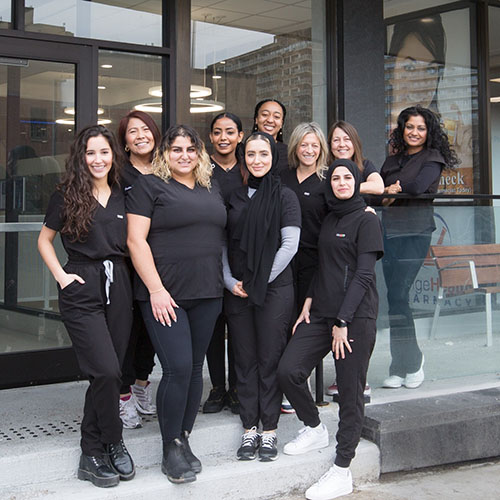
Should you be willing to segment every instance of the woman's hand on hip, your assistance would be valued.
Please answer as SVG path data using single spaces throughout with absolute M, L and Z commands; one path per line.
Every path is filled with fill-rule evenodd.
M 304 322 L 308 324 L 310 323 L 310 310 L 312 302 L 312 298 L 308 297 L 305 301 L 301 313 L 295 323 L 292 330 L 292 335 L 294 335 L 297 327 L 300 323 Z
M 352 349 L 349 342 L 348 337 L 348 327 L 341 327 L 333 326 L 332 331 L 332 350 L 336 359 L 345 359 L 345 348 L 350 353 L 352 353 Z
M 154 318 L 164 326 L 166 325 L 171 326 L 172 319 L 176 323 L 177 317 L 174 308 L 178 308 L 178 306 L 167 290 L 164 288 L 150 294 L 150 301 Z

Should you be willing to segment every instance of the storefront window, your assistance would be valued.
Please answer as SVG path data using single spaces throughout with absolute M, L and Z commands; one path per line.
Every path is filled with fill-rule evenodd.
M 477 69 L 471 62 L 471 49 L 470 12 L 468 8 L 453 11 L 420 16 L 416 13 L 392 23 L 387 19 L 387 47 L 385 59 L 386 97 L 386 128 L 388 136 L 396 124 L 397 116 L 404 108 L 418 104 L 431 109 L 440 114 L 442 122 L 447 132 L 450 142 L 459 156 L 461 162 L 456 172 L 444 172 L 439 187 L 440 192 L 451 194 L 472 194 L 478 192 L 479 178 L 477 142 L 478 106 Z
M 489 7 L 489 45 L 490 99 L 491 135 L 491 156 L 492 160 L 491 164 L 492 184 L 493 193 L 500 194 L 500 33 L 498 29 L 500 25 L 500 8 Z M 497 234 L 500 234 L 500 223 L 497 219 Z M 494 204 L 500 206 L 500 200 L 495 200 Z
M 162 0 L 155 0 L 144 2 L 137 2 L 137 6 L 123 7 L 119 0 L 100 0 L 91 2 L 82 0 L 67 0 L 63 2 L 59 0 L 25 0 L 25 29 L 28 31 L 115 41 L 157 46 L 162 46 Z
M 99 54 L 98 93 L 98 121 L 115 131 L 121 118 L 132 109 L 138 109 L 150 113 L 161 130 L 161 123 L 162 57 L 157 56 L 100 50 Z
M 11 1 L 9 0 L 0 0 L 0 29 L 4 28 L 10 28 L 11 18 Z
M 266 98 L 275 98 L 282 102 L 287 110 L 284 132 L 285 143 L 293 129 L 299 122 L 315 120 L 326 130 L 326 102 L 324 0 L 313 0 L 309 2 L 299 2 L 293 6 L 275 1 L 261 1 L 255 4 L 238 1 L 226 1 L 211 7 L 204 7 L 206 2 L 192 0 L 192 63 L 191 104 L 192 122 L 206 140 L 212 118 L 223 110 L 232 112 L 241 117 L 246 134 L 252 129 L 255 103 Z M 196 92 L 203 88 L 204 96 L 198 98 Z

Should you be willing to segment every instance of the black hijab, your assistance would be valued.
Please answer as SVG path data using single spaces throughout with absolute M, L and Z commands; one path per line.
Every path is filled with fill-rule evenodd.
M 325 197 L 327 202 L 328 210 L 334 213 L 338 218 L 342 218 L 343 216 L 367 206 L 360 193 L 360 185 L 362 181 L 362 176 L 356 163 L 350 160 L 344 159 L 338 159 L 330 166 L 326 177 L 325 190 Z M 355 187 L 354 192 L 351 198 L 344 200 L 338 199 L 334 194 L 331 185 L 331 178 L 335 169 L 341 166 L 347 168 L 351 173 L 355 181 Z
M 255 177 L 250 173 L 248 180 L 248 186 L 257 190 L 248 203 L 238 221 L 234 239 L 239 240 L 239 246 L 245 255 L 245 270 L 243 274 L 243 287 L 249 296 L 250 302 L 256 305 L 262 305 L 265 299 L 268 281 L 275 255 L 279 247 L 280 237 L 281 202 L 281 185 L 277 167 L 279 156 L 274 139 L 271 135 L 263 132 L 256 132 L 249 136 L 245 143 L 245 152 L 249 142 L 255 140 L 262 139 L 270 144 L 272 159 L 271 168 L 267 174 L 259 178 Z

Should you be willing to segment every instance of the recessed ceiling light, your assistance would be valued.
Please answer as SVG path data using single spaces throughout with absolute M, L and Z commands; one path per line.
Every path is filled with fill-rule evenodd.
M 500 78 L 494 78 L 489 80 L 492 81 L 490 82 L 500 83 Z
M 491 97 L 490 100 L 491 103 L 499 103 L 500 101 L 500 96 L 494 96 L 496 97 Z
M 220 79 L 223 77 L 220 75 L 213 75 L 212 78 L 215 79 Z
M 100 85 L 97 87 L 99 90 L 105 90 L 106 88 L 106 86 Z
M 102 63 L 101 68 L 108 69 L 112 68 L 113 66 L 110 64 L 103 64 Z

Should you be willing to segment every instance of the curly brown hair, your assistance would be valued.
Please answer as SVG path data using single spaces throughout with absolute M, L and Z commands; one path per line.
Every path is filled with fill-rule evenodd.
M 84 242 L 88 235 L 93 217 L 98 203 L 93 194 L 93 179 L 86 162 L 87 143 L 90 138 L 101 136 L 107 140 L 113 155 L 113 162 L 107 178 L 109 186 L 119 185 L 119 175 L 121 167 L 119 154 L 116 140 L 112 132 L 102 125 L 91 125 L 81 130 L 71 146 L 69 156 L 66 161 L 66 170 L 61 182 L 56 188 L 62 192 L 64 198 L 63 213 L 64 224 L 61 233 L 69 236 L 72 242 L 78 241 Z

